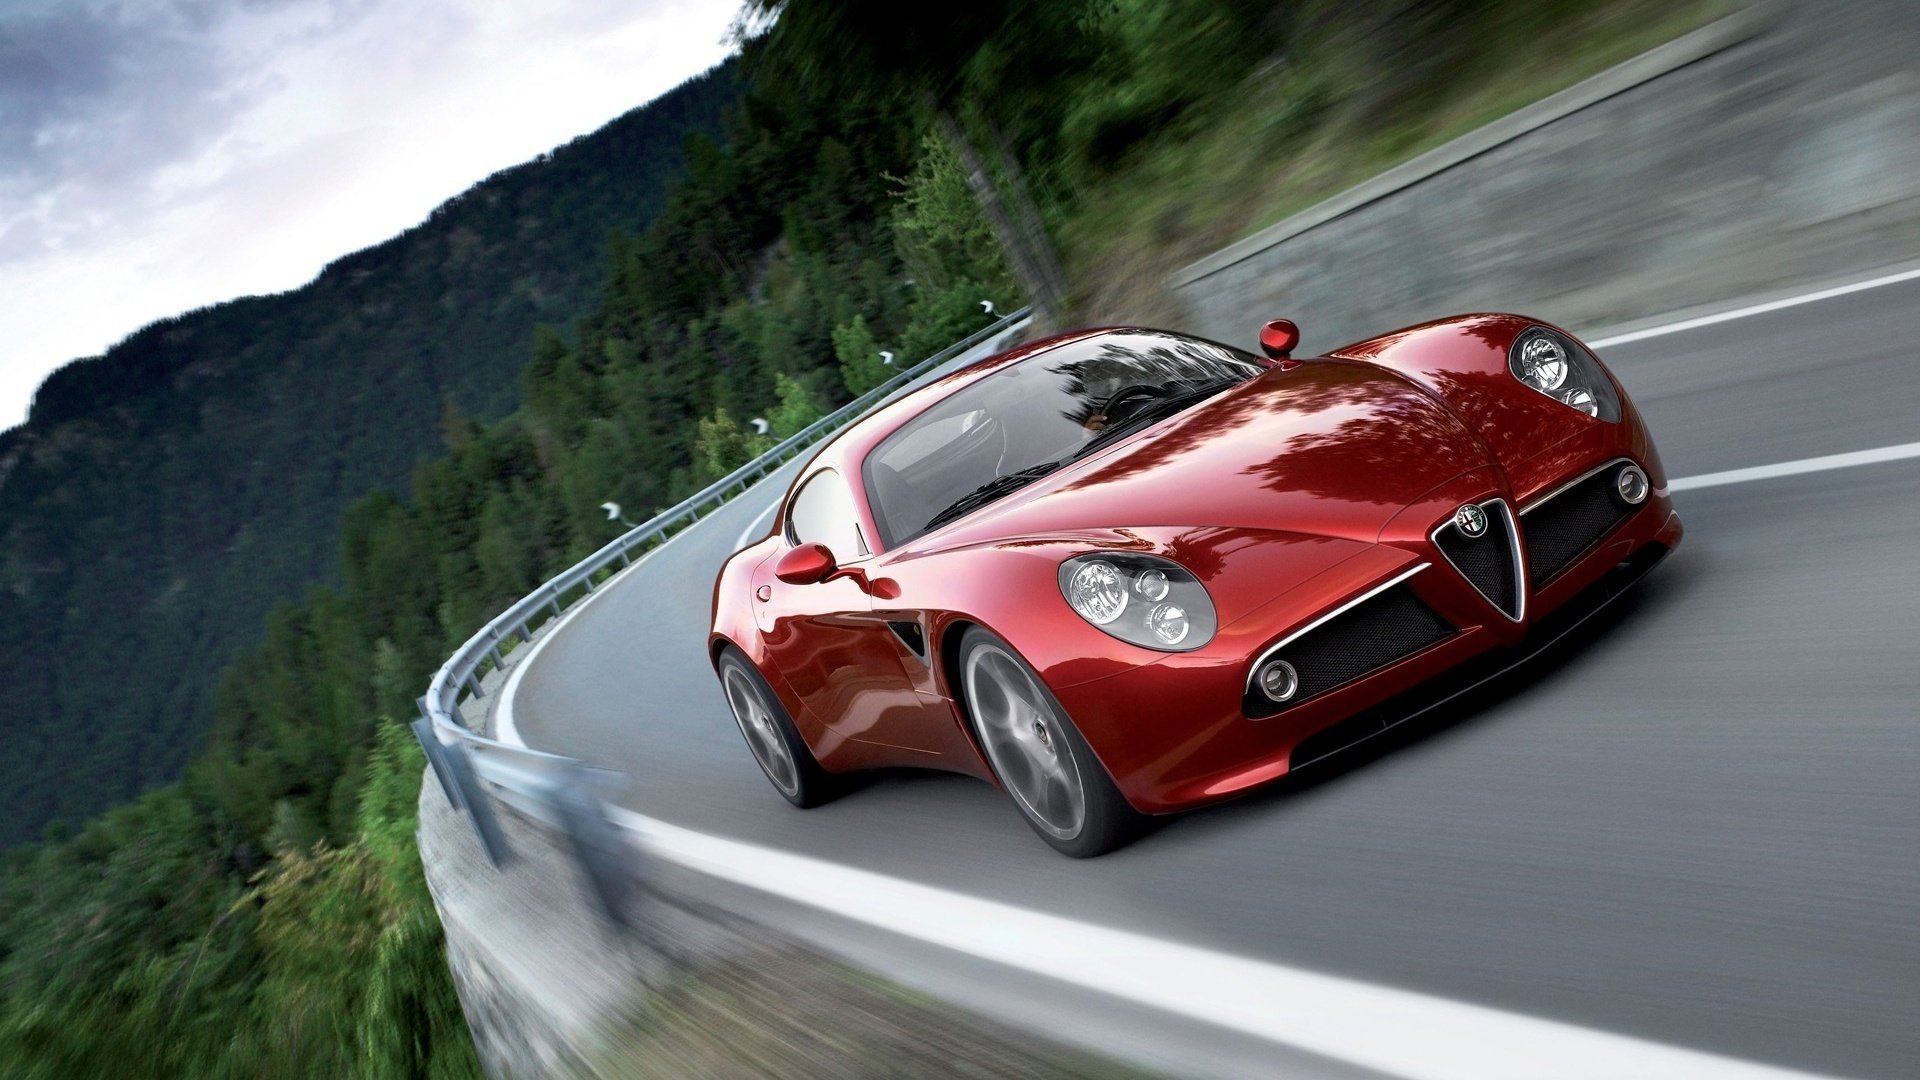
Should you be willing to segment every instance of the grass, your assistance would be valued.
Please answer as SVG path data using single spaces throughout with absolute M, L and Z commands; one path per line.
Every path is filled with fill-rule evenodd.
M 1078 284 L 1077 306 L 1088 321 L 1176 322 L 1181 312 L 1165 281 L 1173 270 L 1502 116 L 1532 103 L 1732 11 L 1734 0 L 1567 0 L 1559 4 L 1509 0 L 1481 6 L 1471 27 L 1443 26 L 1416 40 L 1391 42 L 1335 7 L 1302 16 L 1300 33 L 1289 53 L 1251 72 L 1234 91 L 1195 107 L 1174 126 L 1139 146 L 1120 167 L 1091 186 L 1060 232 L 1071 279 Z

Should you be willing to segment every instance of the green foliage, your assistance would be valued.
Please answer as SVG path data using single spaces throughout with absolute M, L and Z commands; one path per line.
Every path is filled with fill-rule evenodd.
M 702 476 L 710 482 L 728 474 L 742 466 L 754 456 L 750 449 L 754 436 L 751 430 L 734 420 L 724 407 L 716 407 L 712 415 L 700 419 L 697 424 L 697 445 Z
M 979 280 L 963 279 L 948 287 L 937 290 L 920 290 L 916 295 L 911 311 L 911 319 L 903 334 L 900 348 L 905 355 L 918 359 L 983 328 L 998 317 L 985 312 L 981 301 L 994 302 L 995 310 L 1004 313 L 1010 308 L 1010 286 L 988 284 Z
M 794 435 L 825 415 L 814 392 L 803 380 L 777 372 L 774 377 L 777 403 L 769 413 L 770 434 L 775 441 Z
M 856 315 L 851 323 L 835 328 L 832 337 L 836 357 L 840 363 L 842 382 L 848 393 L 856 397 L 883 383 L 893 374 L 895 369 L 889 366 L 863 315 Z
M 323 844 L 278 858 L 274 869 L 242 900 L 260 912 L 255 932 L 265 974 L 254 997 L 256 1030 L 267 1033 L 275 1059 L 309 1075 L 425 1077 L 473 1075 L 476 1063 L 465 1040 L 465 1022 L 446 972 L 442 941 L 412 837 L 424 757 L 400 725 L 382 724 L 358 806 L 359 837 L 350 848 L 332 849 Z
M 942 138 L 929 134 L 921 142 L 921 154 L 912 172 L 901 182 L 893 222 L 897 232 L 896 243 L 908 270 L 923 289 L 946 290 L 972 277 L 992 282 L 994 294 L 1004 297 L 1011 293 L 1011 278 L 990 228 L 981 215 L 974 195 L 968 186 L 956 152 Z
M 261 856 L 246 843 L 232 843 L 217 814 L 195 801 L 191 785 L 160 791 L 97 819 L 66 843 L 20 849 L 10 857 L 0 899 L 0 1072 L 25 1078 L 101 1075 L 468 1077 L 479 1073 L 443 957 L 440 933 L 412 840 L 423 757 L 403 727 L 382 723 L 355 809 L 356 829 L 348 846 L 283 850 L 265 870 L 252 870 Z
M 1269 55 L 1278 45 L 1273 5 L 1247 0 L 1109 0 L 1089 7 L 1084 29 L 1103 46 L 1060 120 L 1061 141 L 1074 159 L 1093 171 L 1109 168 L 1139 141 L 1168 129 L 1192 106 L 1240 85 L 1249 67 Z

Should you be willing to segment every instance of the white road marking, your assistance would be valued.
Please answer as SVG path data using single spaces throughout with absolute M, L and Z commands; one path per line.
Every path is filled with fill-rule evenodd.
M 529 748 L 517 729 L 514 705 L 522 678 L 551 641 L 580 613 L 609 592 L 610 588 L 665 547 L 664 543 L 652 549 L 597 587 L 594 592 L 563 612 L 559 619 L 544 626 L 523 656 L 516 658 L 500 691 L 500 700 L 492 718 L 492 738 L 514 747 Z M 689 531 L 691 527 L 667 539 L 668 544 Z
M 736 552 L 747 546 L 749 542 L 756 539 L 761 535 L 760 530 L 767 519 L 779 505 L 780 501 L 777 496 L 742 532 L 735 542 L 733 548 Z
M 1804 1073 L 1190 946 L 1072 920 L 674 826 L 631 811 L 615 810 L 616 820 L 659 856 L 701 873 L 787 898 L 884 930 L 1140 1004 L 1386 1073 L 1421 1080 L 1537 1080 L 1541 1077 L 1655 1080 L 1806 1077 Z
M 1694 318 L 1687 319 L 1588 342 L 1591 347 L 1599 349 L 1735 320 L 1882 287 L 1920 278 L 1920 267 L 1845 285 L 1822 289 L 1807 293 Z
M 1669 485 L 1669 491 L 1680 491 L 1756 481 L 1920 457 L 1920 441 L 1877 448 L 1704 474 L 1672 480 Z
M 635 571 L 668 545 L 700 530 L 700 526 L 715 521 L 717 513 L 697 520 L 645 554 L 598 586 L 593 593 L 566 610 L 559 619 L 543 628 L 524 655 L 515 659 L 500 692 L 500 701 L 494 712 L 492 737 L 511 746 L 529 748 L 517 729 L 515 704 L 523 675 L 533 667 L 540 654 L 578 614 L 607 594 L 624 578 Z M 750 493 L 771 478 L 771 473 L 746 490 Z M 748 497 L 744 491 L 740 499 Z

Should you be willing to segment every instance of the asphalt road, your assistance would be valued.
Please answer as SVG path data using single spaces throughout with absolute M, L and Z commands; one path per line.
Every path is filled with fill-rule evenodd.
M 887 775 L 823 809 L 792 812 L 760 776 L 731 721 L 702 651 L 713 573 L 785 485 L 793 466 L 661 550 L 563 630 L 526 673 L 515 702 L 518 728 L 529 744 L 627 772 L 626 806 L 679 825 L 1146 935 L 1757 1061 L 1847 1075 L 1920 1076 L 1920 460 L 1687 491 L 1675 498 L 1689 528 L 1685 545 L 1628 599 L 1531 673 L 1350 761 L 1166 824 L 1134 846 L 1098 861 L 1072 862 L 1044 848 L 995 789 L 947 775 Z M 1601 350 L 1647 416 L 1675 478 L 1920 440 L 1920 280 Z

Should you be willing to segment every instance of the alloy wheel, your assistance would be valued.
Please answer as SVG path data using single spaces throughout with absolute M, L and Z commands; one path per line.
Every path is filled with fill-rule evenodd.
M 967 653 L 963 674 L 968 702 L 984 748 L 999 778 L 1033 821 L 1056 838 L 1068 841 L 1079 834 L 1086 820 L 1086 798 L 1079 765 L 1050 700 L 1017 659 L 996 645 L 982 644 Z
M 739 667 L 729 667 L 723 678 L 724 691 L 737 723 L 753 755 L 769 779 L 781 792 L 790 797 L 797 796 L 800 786 L 799 773 L 790 748 L 782 731 L 762 695 Z

